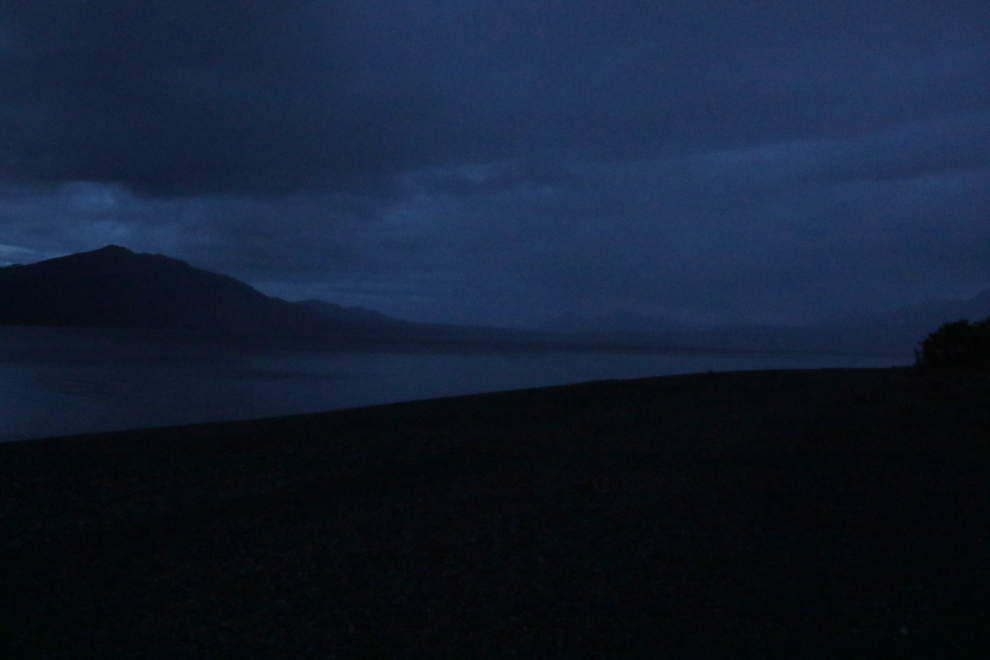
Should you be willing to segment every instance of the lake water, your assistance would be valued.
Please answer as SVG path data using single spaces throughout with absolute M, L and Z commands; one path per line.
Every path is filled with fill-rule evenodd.
M 884 367 L 909 364 L 909 357 L 867 356 L 706 354 L 553 351 L 357 350 L 226 341 L 162 332 L 0 327 L 0 441 L 200 422 L 232 420 L 321 411 L 400 401 L 617 378 L 622 379 L 698 372 L 781 368 Z

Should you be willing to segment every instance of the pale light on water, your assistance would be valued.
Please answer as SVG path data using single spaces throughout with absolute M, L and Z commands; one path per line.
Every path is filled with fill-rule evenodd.
M 63 329 L 0 328 L 0 441 L 200 422 L 253 418 L 320 411 L 409 400 L 617 378 L 633 378 L 697 372 L 778 368 L 885 367 L 910 363 L 893 357 L 794 355 L 669 354 L 555 351 L 394 352 L 346 351 L 260 344 L 235 346 L 168 333 Z

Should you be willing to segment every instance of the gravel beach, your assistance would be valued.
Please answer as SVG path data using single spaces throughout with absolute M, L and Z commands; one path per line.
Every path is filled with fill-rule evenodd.
M 388 405 L 311 415 L 4 443 L 0 447 L 4 635 L 8 658 L 634 658 L 990 658 L 990 374 L 919 375 L 909 368 L 714 373 L 593 383 Z

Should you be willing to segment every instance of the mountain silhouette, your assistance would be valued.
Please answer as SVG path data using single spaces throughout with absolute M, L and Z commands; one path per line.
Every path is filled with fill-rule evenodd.
M 562 315 L 545 327 L 550 331 L 598 338 L 602 341 L 642 345 L 647 344 L 686 347 L 715 347 L 730 349 L 765 351 L 867 353 L 880 355 L 895 354 L 910 356 L 920 340 L 943 324 L 961 319 L 977 321 L 990 317 L 990 288 L 964 300 L 935 300 L 882 312 L 855 314 L 807 325 L 737 324 L 713 327 L 681 323 L 672 319 L 622 312 L 596 317 L 581 317 L 571 314 Z
M 294 306 L 306 309 L 315 313 L 325 319 L 378 327 L 402 327 L 425 326 L 423 324 L 397 319 L 375 311 L 359 307 L 347 307 L 317 299 L 310 299 L 302 301 L 290 303 Z
M 183 261 L 161 255 L 138 254 L 120 246 L 109 245 L 100 249 L 25 265 L 14 265 L 0 268 L 0 325 L 169 329 L 205 331 L 276 333 L 320 333 L 356 329 L 360 324 L 356 319 L 330 319 L 302 306 L 262 294 L 248 285 L 233 278 L 196 268 Z
M 965 318 L 980 320 L 990 314 L 990 290 L 964 301 L 942 301 L 806 327 L 735 326 L 711 329 L 659 324 L 649 328 L 622 318 L 555 328 L 556 332 L 419 323 L 397 319 L 360 307 L 346 307 L 319 300 L 292 302 L 265 295 L 245 283 L 163 255 L 138 254 L 120 246 L 112 246 L 30 264 L 0 267 L 0 326 L 33 326 L 166 329 L 209 332 L 312 336 L 374 342 L 490 346 L 526 348 L 625 346 L 651 349 L 791 351 L 894 352 L 910 355 L 917 342 L 944 322 Z
M 319 300 L 291 302 L 266 295 L 233 278 L 197 268 L 183 261 L 161 255 L 135 253 L 120 246 L 110 245 L 94 251 L 74 254 L 31 264 L 0 267 L 0 326 L 30 326 L 156 329 L 319 337 L 378 342 L 523 345 L 546 344 L 549 334 L 517 330 L 418 323 L 397 319 L 360 307 L 346 307 Z

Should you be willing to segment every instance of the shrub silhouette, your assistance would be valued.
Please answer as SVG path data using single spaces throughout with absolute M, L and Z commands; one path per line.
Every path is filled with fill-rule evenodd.
M 970 324 L 968 320 L 962 320 L 942 325 L 936 332 L 929 334 L 927 338 L 920 343 L 921 351 L 915 350 L 916 366 L 923 371 L 959 371 L 963 370 L 990 371 L 990 317 L 988 319 Z

